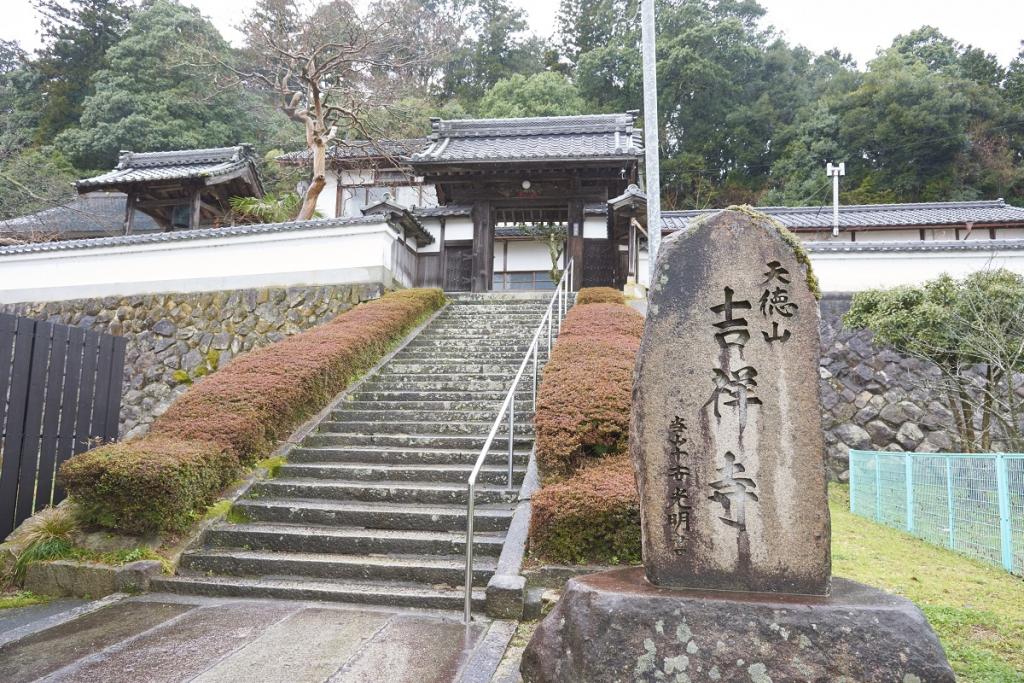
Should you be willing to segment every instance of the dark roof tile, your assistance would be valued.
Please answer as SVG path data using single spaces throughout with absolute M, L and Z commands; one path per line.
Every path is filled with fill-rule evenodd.
M 485 162 L 509 160 L 632 159 L 642 154 L 641 134 L 634 127 L 635 113 L 623 114 L 497 119 L 434 120 L 430 146 L 410 156 L 413 165 L 458 162 Z

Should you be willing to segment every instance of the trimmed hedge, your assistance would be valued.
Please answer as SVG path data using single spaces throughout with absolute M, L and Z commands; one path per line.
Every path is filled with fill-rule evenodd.
M 240 470 L 238 460 L 225 448 L 213 442 L 192 441 L 158 437 L 103 446 L 71 458 L 61 468 L 62 482 L 72 494 L 84 519 L 92 524 L 133 534 L 143 534 L 164 529 L 183 530 L 194 521 L 197 513 L 212 503 L 217 493 L 232 481 Z
M 627 452 L 634 366 L 643 328 L 643 317 L 623 304 L 596 303 L 571 308 L 544 372 L 535 416 L 536 454 L 544 486 L 533 495 L 530 534 L 530 553 L 539 560 L 560 563 L 632 563 L 641 560 L 639 503 L 633 468 Z
M 589 466 L 564 481 L 544 487 L 532 495 L 532 512 L 530 526 L 530 545 L 532 554 L 547 561 L 570 564 L 600 563 L 604 564 L 633 563 L 641 561 L 641 542 L 639 501 L 632 464 L 628 455 L 620 455 Z
M 69 459 L 60 469 L 61 480 L 85 512 L 87 522 L 132 533 L 185 529 L 241 469 L 268 455 L 278 442 L 319 410 L 356 377 L 369 368 L 422 319 L 445 303 L 442 291 L 432 288 L 389 293 L 380 299 L 360 305 L 325 324 L 238 357 L 182 395 L 165 414 L 156 420 L 147 436 L 136 441 L 100 447 Z
M 580 289 L 577 295 L 576 302 L 577 305 L 588 304 L 604 303 L 611 304 L 625 304 L 625 295 L 620 291 L 610 287 L 591 287 Z
M 586 463 L 610 454 L 624 453 L 627 447 L 634 366 L 644 319 L 626 306 L 614 304 L 595 304 L 571 308 L 544 372 L 539 391 L 535 417 L 536 449 L 539 469 L 544 483 L 551 483 L 570 475 Z

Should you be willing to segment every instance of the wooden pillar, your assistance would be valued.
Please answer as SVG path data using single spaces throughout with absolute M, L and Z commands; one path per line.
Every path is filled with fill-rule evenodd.
M 136 196 L 134 192 L 128 192 L 126 198 L 126 202 L 124 224 L 124 235 L 132 235 L 133 229 Z
M 472 216 L 474 229 L 472 251 L 473 271 L 472 292 L 488 292 L 491 288 L 494 252 L 493 216 L 492 207 L 489 201 L 480 200 L 475 202 L 472 211 Z
M 197 187 L 193 192 L 190 200 L 189 223 L 189 229 L 196 229 L 200 226 L 201 216 L 201 187 Z

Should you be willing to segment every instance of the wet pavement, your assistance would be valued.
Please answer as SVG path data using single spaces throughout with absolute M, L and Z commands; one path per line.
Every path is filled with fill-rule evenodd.
M 494 654 L 496 622 L 480 621 L 467 630 L 455 613 L 394 611 L 367 607 L 303 602 L 197 598 L 155 594 L 78 607 L 69 620 L 49 611 L 40 618 L 35 629 L 20 618 L 17 629 L 0 632 L 0 682 L 17 683 L 32 681 L 119 682 L 151 681 L 216 683 L 232 681 L 305 682 L 387 682 L 446 683 L 450 681 L 489 679 L 496 662 Z

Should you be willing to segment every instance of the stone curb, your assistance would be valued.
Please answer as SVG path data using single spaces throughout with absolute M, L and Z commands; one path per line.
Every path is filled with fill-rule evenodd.
M 498 619 L 521 619 L 524 613 L 527 581 L 522 574 L 522 567 L 532 511 L 531 496 L 540 486 L 534 447 L 531 451 L 529 462 L 519 496 L 519 500 L 509 526 L 495 572 L 487 584 L 485 611 L 488 616 Z
M 501 662 L 504 654 L 516 632 L 517 621 L 499 620 L 491 623 L 486 633 L 482 636 L 456 679 L 457 683 L 490 683 Z

